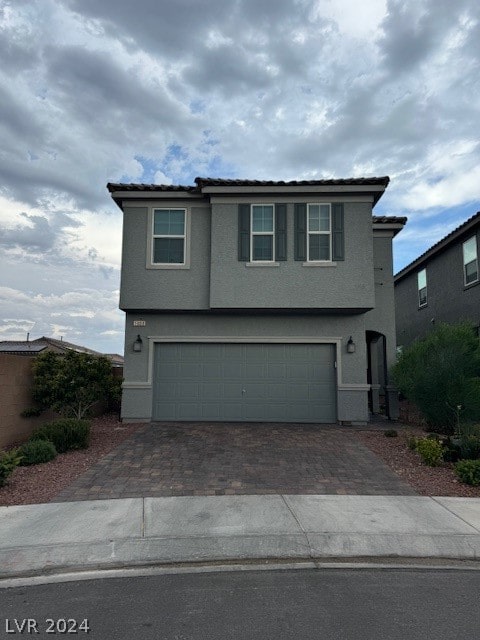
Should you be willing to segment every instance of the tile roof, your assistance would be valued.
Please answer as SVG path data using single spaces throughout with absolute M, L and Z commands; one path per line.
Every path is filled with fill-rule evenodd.
M 117 191 L 166 191 L 164 192 L 172 191 L 176 191 L 199 192 L 198 186 L 169 185 L 150 184 L 140 183 L 112 183 L 108 182 L 107 188 L 110 193 Z
M 373 223 L 375 224 L 382 223 L 389 224 L 396 223 L 405 225 L 408 219 L 407 217 L 387 216 L 373 216 Z
M 460 236 L 476 224 L 480 222 L 480 211 L 479 211 L 453 230 L 443 238 L 433 245 L 426 251 L 406 266 L 394 276 L 395 282 L 399 281 L 431 257 L 439 253 L 445 249 Z
M 205 186 L 303 186 L 340 186 L 375 185 L 387 187 L 389 181 L 389 176 L 382 177 L 359 178 L 337 179 L 305 180 L 299 181 L 297 180 L 289 181 L 257 180 L 237 179 L 203 178 L 199 177 L 195 178 L 195 182 L 201 189 Z

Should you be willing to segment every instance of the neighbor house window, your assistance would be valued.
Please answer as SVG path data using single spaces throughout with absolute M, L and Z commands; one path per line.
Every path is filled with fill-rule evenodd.
M 477 245 L 476 236 L 470 237 L 470 239 L 463 243 L 463 254 L 464 276 L 465 285 L 467 285 L 478 281 L 478 268 Z
M 274 261 L 274 236 L 275 232 L 274 213 L 274 205 L 251 205 L 251 251 L 250 253 L 252 261 Z
M 307 261 L 331 261 L 331 211 L 330 204 L 308 204 L 307 227 Z
M 425 306 L 427 303 L 427 282 L 426 271 L 424 268 L 422 271 L 418 272 L 417 276 L 418 294 L 418 301 L 419 307 Z
M 155 209 L 153 212 L 153 231 L 152 264 L 185 264 L 186 212 L 184 209 Z

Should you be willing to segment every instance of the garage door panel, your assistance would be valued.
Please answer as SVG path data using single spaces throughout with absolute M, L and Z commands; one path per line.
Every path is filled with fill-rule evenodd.
M 153 417 L 157 420 L 215 420 L 236 421 L 331 422 L 336 420 L 336 379 L 334 365 L 334 346 L 324 344 L 223 344 L 170 343 L 156 345 L 154 371 L 154 398 Z

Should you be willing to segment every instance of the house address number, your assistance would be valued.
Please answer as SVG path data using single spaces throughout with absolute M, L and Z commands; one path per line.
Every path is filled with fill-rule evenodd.
M 146 321 L 142 320 L 134 320 L 133 322 L 133 326 L 139 327 L 139 326 L 143 327 L 146 326 Z

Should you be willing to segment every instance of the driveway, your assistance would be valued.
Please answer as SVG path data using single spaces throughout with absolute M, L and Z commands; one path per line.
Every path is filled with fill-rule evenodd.
M 177 423 L 152 423 L 140 429 L 54 498 L 53 502 L 150 496 L 155 497 L 205 495 L 299 494 L 415 495 L 415 491 L 400 479 L 377 457 L 356 438 L 354 430 L 335 426 L 295 424 Z

